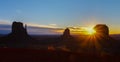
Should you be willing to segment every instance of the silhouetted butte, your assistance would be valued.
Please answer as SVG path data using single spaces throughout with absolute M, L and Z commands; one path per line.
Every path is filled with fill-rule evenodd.
M 21 48 L 29 47 L 27 46 L 34 41 L 28 34 L 27 31 L 26 26 L 27 28 L 26 24 L 24 28 L 23 23 L 19 22 L 13 22 L 12 25 L 12 32 L 6 36 L 2 37 L 1 40 L 3 44 L 4 42 L 4 46 L 7 47 Z
M 109 27 L 107 25 L 103 24 L 99 24 L 94 27 L 94 28 L 96 31 L 96 36 L 95 34 L 96 39 L 96 43 L 98 43 L 100 45 L 101 49 L 106 50 L 108 52 L 114 51 L 113 50 L 115 46 L 115 42 L 116 40 L 109 36 Z

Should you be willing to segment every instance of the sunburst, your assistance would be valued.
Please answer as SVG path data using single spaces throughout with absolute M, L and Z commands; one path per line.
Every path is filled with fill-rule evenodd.
M 90 27 L 86 28 L 86 33 L 89 35 L 94 35 L 96 32 L 92 27 L 88 28 Z

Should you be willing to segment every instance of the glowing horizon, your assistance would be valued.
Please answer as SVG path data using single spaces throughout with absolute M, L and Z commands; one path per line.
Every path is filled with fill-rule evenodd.
M 71 28 L 70 29 L 71 34 L 78 34 L 91 35 L 95 33 L 95 30 L 94 32 L 93 28 L 95 25 L 94 23 L 93 25 L 91 24 L 85 27 L 79 26 L 81 27 L 77 26 L 72 26 L 67 28 Z M 41 28 L 39 29 L 43 28 L 50 29 L 54 29 L 50 31 L 52 32 L 51 33 L 53 32 L 54 33 L 61 33 L 61 35 L 66 27 L 60 27 L 56 25 L 58 24 L 53 24 L 43 25 L 31 23 L 22 23 L 25 24 L 28 26 L 35 27 Z M 118 29 L 118 31 L 114 30 L 111 28 L 109 30 L 111 35 L 112 34 L 120 34 L 119 31 Z M 10 21 L 1 21 L 0 25 L 1 24 L 4 25 L 2 24 L 7 25 L 12 25 L 12 21 L 10 24 Z M 3 29 L 1 26 L 0 30 L 10 30 L 10 28 L 8 29 L 3 27 Z M 108 25 L 108 27 L 109 27 L 109 26 Z M 111 31 L 111 29 L 112 29 L 112 30 Z M 33 30 L 32 29 L 32 31 L 33 31 Z M 39 32 L 39 34 L 40 34 L 40 33 Z M 49 33 L 49 34 L 50 34 L 50 33 Z

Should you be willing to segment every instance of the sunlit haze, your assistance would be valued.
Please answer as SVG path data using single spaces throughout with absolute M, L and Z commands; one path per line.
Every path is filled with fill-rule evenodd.
M 92 28 L 87 28 L 86 31 L 87 29 L 87 34 L 89 35 L 93 35 L 97 32 Z

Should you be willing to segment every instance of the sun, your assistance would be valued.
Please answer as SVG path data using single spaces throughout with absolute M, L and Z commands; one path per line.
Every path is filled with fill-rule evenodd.
M 95 29 L 94 29 L 91 27 L 90 27 L 86 29 L 88 35 L 94 35 L 96 33 Z

